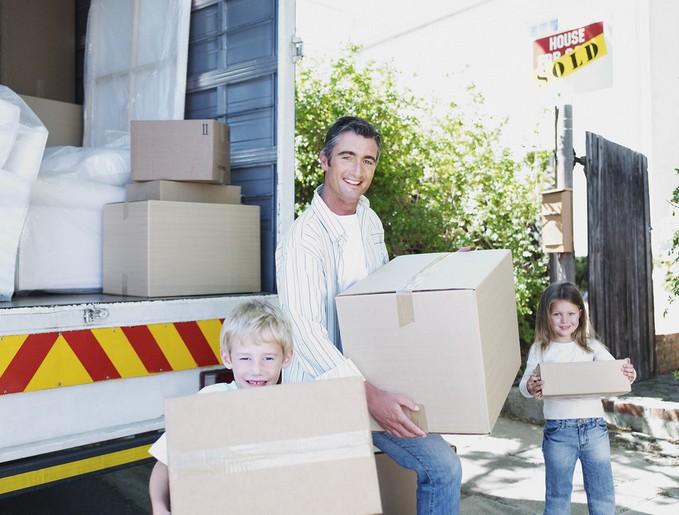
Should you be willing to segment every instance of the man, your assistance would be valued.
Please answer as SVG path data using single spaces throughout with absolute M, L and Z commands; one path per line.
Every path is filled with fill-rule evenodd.
M 374 127 L 364 120 L 354 117 L 342 117 L 329 129 L 319 158 L 324 174 L 324 184 L 316 190 L 310 207 L 296 220 L 276 251 L 278 291 L 281 305 L 292 323 L 295 349 L 292 362 L 284 375 L 285 383 L 361 374 L 352 362 L 343 356 L 334 298 L 352 284 L 365 277 L 388 261 L 382 224 L 364 196 L 371 183 L 381 151 L 381 137 Z M 402 466 L 416 471 L 418 479 L 417 500 L 418 515 L 454 514 L 459 512 L 461 469 L 459 458 L 440 435 L 427 435 L 405 415 L 403 408 L 418 411 L 416 402 L 404 395 L 379 390 L 366 381 L 366 395 L 370 413 L 385 431 L 373 433 L 373 443 Z

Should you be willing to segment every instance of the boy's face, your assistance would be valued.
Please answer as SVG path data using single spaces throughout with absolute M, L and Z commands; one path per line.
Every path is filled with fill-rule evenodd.
M 231 342 L 231 353 L 222 352 L 221 356 L 225 366 L 233 372 L 235 382 L 240 389 L 275 385 L 278 381 L 282 369 L 289 365 L 291 358 L 291 354 L 284 356 L 281 345 L 273 341 L 251 338 L 238 338 L 234 337 Z

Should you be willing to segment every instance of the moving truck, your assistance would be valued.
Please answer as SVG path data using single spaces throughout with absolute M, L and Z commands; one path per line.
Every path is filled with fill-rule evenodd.
M 214 119 L 229 125 L 231 132 L 231 183 L 241 187 L 242 203 L 260 206 L 261 242 L 261 291 L 244 294 L 157 298 L 106 295 L 101 293 L 15 295 L 0 306 L 0 496 L 87 474 L 102 472 L 149 460 L 148 447 L 163 432 L 163 399 L 195 393 L 203 385 L 222 380 L 225 369 L 220 365 L 218 337 L 222 322 L 237 304 L 254 296 L 277 303 L 274 254 L 277 241 L 294 219 L 294 63 L 301 55 L 301 47 L 295 36 L 295 0 L 192 0 L 185 119 Z M 43 0 L 44 7 L 65 6 L 64 23 L 77 22 L 73 59 L 81 62 L 88 3 L 78 0 Z M 35 8 L 28 19 L 13 19 L 13 23 L 32 26 L 39 12 Z M 72 79 L 78 91 L 78 65 Z M 0 1 L 0 17 L 8 2 Z M 16 91 L 39 97 L 41 92 Z

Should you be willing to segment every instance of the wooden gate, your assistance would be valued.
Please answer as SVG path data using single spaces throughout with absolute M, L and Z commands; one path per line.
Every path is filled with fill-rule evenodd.
M 590 315 L 595 329 L 616 358 L 630 357 L 636 368 L 639 380 L 653 377 L 656 371 L 654 314 L 647 160 L 646 156 L 611 142 L 589 131 L 586 135 L 586 165 L 588 220 L 588 288 Z

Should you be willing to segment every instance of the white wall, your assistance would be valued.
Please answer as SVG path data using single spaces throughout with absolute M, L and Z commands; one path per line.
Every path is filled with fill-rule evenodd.
M 552 148 L 554 139 L 553 106 L 566 102 L 573 105 L 573 143 L 578 156 L 585 155 L 585 131 L 593 132 L 648 156 L 653 250 L 655 260 L 669 247 L 672 230 L 677 228 L 679 216 L 671 217 L 668 201 L 679 177 L 673 170 L 679 166 L 679 75 L 674 64 L 679 53 L 679 42 L 674 25 L 679 17 L 679 2 L 672 0 L 568 0 L 420 0 L 345 0 L 340 3 L 329 0 L 297 0 L 297 31 L 304 41 L 306 58 L 338 55 L 349 40 L 364 45 L 360 58 L 366 60 L 391 61 L 403 74 L 403 82 L 420 95 L 462 101 L 467 86 L 473 82 L 486 98 L 487 114 L 497 120 L 509 117 L 506 143 L 520 153 L 529 148 Z M 556 87 L 539 88 L 532 75 L 533 41 L 536 37 L 530 28 L 553 19 L 558 19 L 558 32 L 603 20 L 609 55 L 575 73 Z M 586 186 L 582 167 L 577 165 L 574 173 L 575 235 L 576 255 L 585 255 L 587 251 L 586 224 Z M 679 301 L 675 302 L 668 317 L 663 317 L 668 295 L 662 286 L 663 271 L 656 266 L 654 277 L 657 334 L 679 333 Z M 588 91 L 590 86 L 602 83 L 610 86 Z

